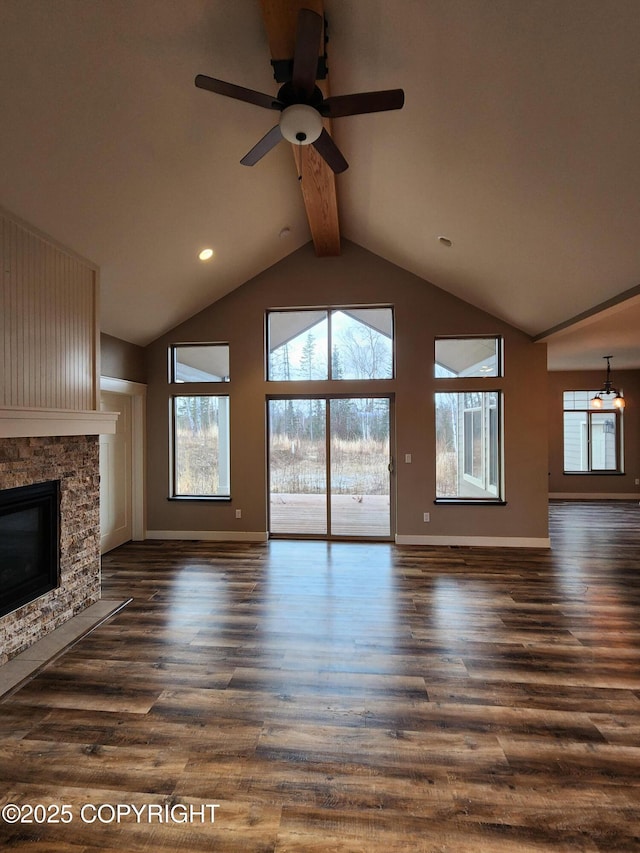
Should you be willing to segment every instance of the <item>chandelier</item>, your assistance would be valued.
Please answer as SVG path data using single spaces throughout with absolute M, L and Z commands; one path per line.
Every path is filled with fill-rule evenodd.
M 613 356 L 609 355 L 602 357 L 607 360 L 606 378 L 603 386 L 590 401 L 591 406 L 595 408 L 603 408 L 604 402 L 602 395 L 608 396 L 615 394 L 613 401 L 614 408 L 623 409 L 625 406 L 625 400 L 620 391 L 614 387 L 611 379 L 610 360 Z

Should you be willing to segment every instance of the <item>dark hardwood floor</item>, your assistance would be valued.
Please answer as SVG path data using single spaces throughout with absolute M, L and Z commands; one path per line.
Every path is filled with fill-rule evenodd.
M 0 705 L 0 806 L 44 804 L 47 822 L 13 823 L 0 819 L 1 848 L 64 853 L 163 851 L 240 851 L 498 853 L 554 851 L 640 851 L 640 506 L 636 503 L 558 503 L 551 506 L 552 550 L 399 547 L 387 544 L 274 541 L 265 545 L 151 542 L 125 545 L 103 558 L 104 597 L 134 600 Z M 56 807 L 65 805 L 68 823 L 51 823 Z

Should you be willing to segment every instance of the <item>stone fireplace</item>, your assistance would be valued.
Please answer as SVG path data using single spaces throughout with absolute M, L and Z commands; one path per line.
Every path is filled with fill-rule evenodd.
M 52 436 L 0 438 L 0 491 L 51 481 L 59 483 L 60 517 L 59 542 L 59 585 L 0 617 L 0 664 L 4 663 L 100 598 L 99 457 L 98 435 Z

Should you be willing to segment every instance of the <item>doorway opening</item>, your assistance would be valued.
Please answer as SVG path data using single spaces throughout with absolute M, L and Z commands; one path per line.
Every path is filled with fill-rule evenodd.
M 324 538 L 353 538 L 390 540 L 394 532 L 392 441 L 392 399 L 388 396 L 277 397 L 268 401 L 269 469 L 269 536 Z

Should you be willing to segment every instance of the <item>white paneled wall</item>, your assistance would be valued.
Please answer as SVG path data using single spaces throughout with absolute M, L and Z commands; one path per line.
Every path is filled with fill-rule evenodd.
M 0 211 L 0 269 L 2 276 L 0 291 L 0 407 L 19 407 L 93 411 L 98 408 L 97 365 L 97 271 L 95 267 L 61 248 Z

